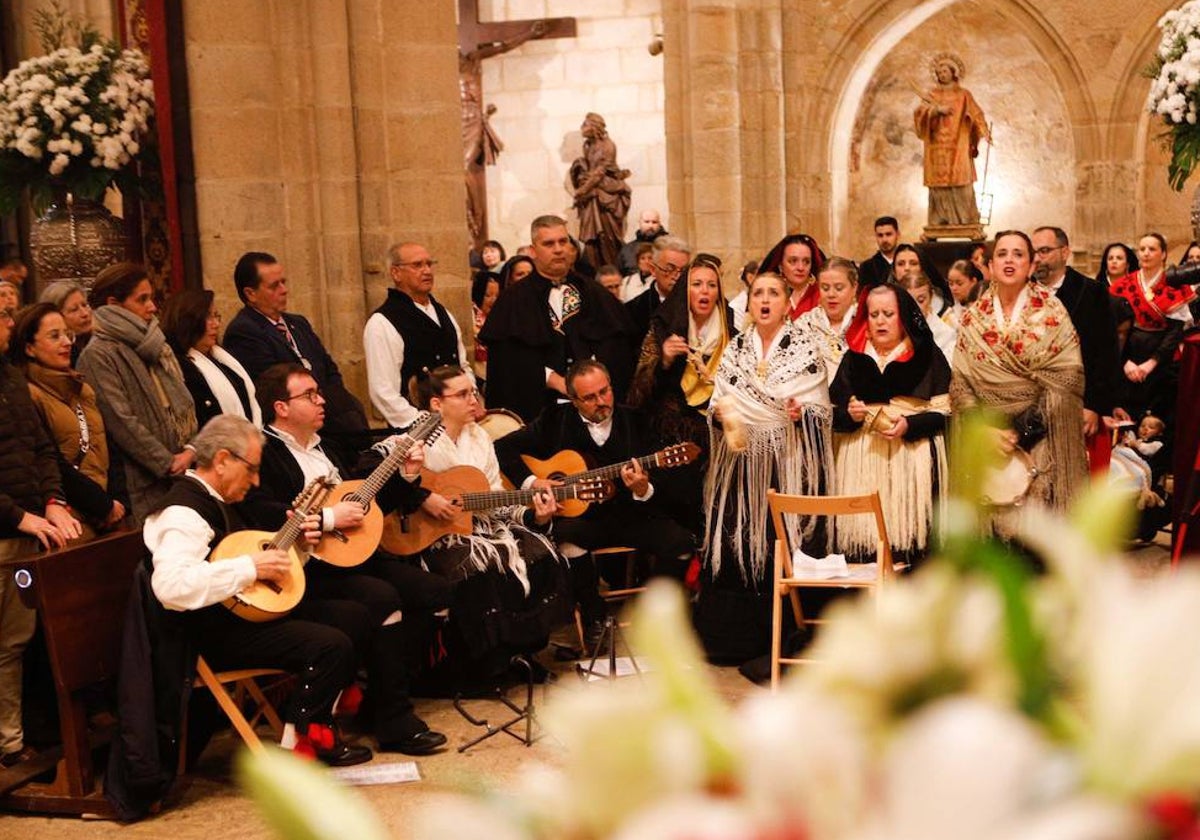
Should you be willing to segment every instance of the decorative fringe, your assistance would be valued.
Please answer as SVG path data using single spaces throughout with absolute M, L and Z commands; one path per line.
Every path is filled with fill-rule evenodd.
M 493 568 L 504 574 L 512 574 L 520 583 L 525 594 L 529 595 L 531 590 L 527 567 L 512 529 L 520 529 L 538 539 L 553 557 L 557 558 L 558 554 L 552 542 L 540 533 L 502 520 L 495 511 L 491 516 L 474 515 L 473 520 L 473 533 L 469 535 L 449 534 L 433 544 L 429 550 L 436 551 L 441 548 L 468 546 L 470 564 L 481 573 Z

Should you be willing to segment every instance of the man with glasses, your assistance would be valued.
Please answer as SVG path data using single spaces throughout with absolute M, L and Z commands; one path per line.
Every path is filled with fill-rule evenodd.
M 690 260 L 691 248 L 684 240 L 673 236 L 660 236 L 654 241 L 651 265 L 653 280 L 648 289 L 624 305 L 634 323 L 636 345 L 639 350 L 654 313 L 670 293 Z
M 256 379 L 271 365 L 296 361 L 308 369 L 327 397 L 329 416 L 326 431 L 331 440 L 344 454 L 354 452 L 368 427 L 366 415 L 361 403 L 345 386 L 337 365 L 306 318 L 287 311 L 288 295 L 288 280 L 283 267 L 272 254 L 250 251 L 239 259 L 234 271 L 234 283 L 238 295 L 245 305 L 229 323 L 224 334 L 223 345 L 242 365 L 252 379 Z
M 1100 418 L 1118 414 L 1128 419 L 1128 415 L 1113 402 L 1120 391 L 1121 373 L 1119 367 L 1117 329 L 1108 294 L 1099 283 L 1066 265 L 1071 253 L 1066 232 L 1057 227 L 1041 226 L 1032 233 L 1034 275 L 1038 282 L 1054 291 L 1066 308 L 1079 337 L 1085 377 L 1083 423 L 1088 445 L 1090 467 L 1094 471 L 1107 468 L 1111 452 L 1110 437 Z
M 312 619 L 341 628 L 354 640 L 367 667 L 370 720 L 364 721 L 377 737 L 382 750 L 417 755 L 432 753 L 445 743 L 445 736 L 433 731 L 415 714 L 408 692 L 409 674 L 418 667 L 421 652 L 427 651 L 435 611 L 449 606 L 449 585 L 436 576 L 398 560 L 374 558 L 355 568 L 336 568 L 313 555 L 306 564 L 306 599 L 347 600 L 367 607 L 366 617 L 336 605 L 312 611 Z M 247 494 L 238 511 L 251 526 L 274 532 L 285 522 L 291 502 L 314 478 L 325 477 L 335 481 L 365 477 L 390 452 L 394 442 L 390 438 L 363 453 L 352 467 L 323 446 L 320 435 L 325 419 L 325 399 L 315 379 L 301 365 L 283 364 L 267 369 L 256 384 L 256 395 L 266 424 L 260 483 Z M 401 504 L 406 510 L 415 508 L 429 494 L 398 474 L 392 477 L 375 499 L 385 513 Z M 316 527 L 325 533 L 361 524 L 365 512 L 358 502 L 343 501 L 322 509 Z M 401 471 L 415 477 L 422 459 L 418 450 Z
M 413 423 L 418 413 L 408 399 L 408 385 L 414 375 L 423 369 L 431 370 L 443 365 L 457 365 L 470 372 L 461 330 L 456 320 L 432 294 L 435 262 L 424 246 L 414 243 L 400 243 L 389 247 L 389 272 L 394 285 L 383 304 L 375 310 L 365 325 L 363 339 L 370 397 L 373 406 L 393 428 L 405 428 Z
M 594 281 L 571 274 L 571 244 L 565 220 L 556 216 L 540 216 L 531 225 L 533 273 L 519 283 L 502 291 L 478 337 L 488 347 L 487 380 L 489 405 L 514 411 L 529 422 L 543 409 L 567 398 L 565 373 L 573 362 L 593 358 L 604 362 L 612 374 L 613 386 L 619 400 L 624 394 L 633 371 L 635 331 L 621 303 Z
M 527 455 L 544 460 L 561 451 L 571 449 L 598 466 L 627 462 L 620 475 L 625 490 L 610 502 L 591 506 L 582 517 L 556 519 L 553 534 L 564 556 L 570 559 L 573 588 L 588 635 L 595 637 L 604 614 L 595 562 L 587 552 L 593 549 L 618 544 L 642 550 L 658 559 L 657 571 L 682 577 L 695 551 L 695 537 L 664 512 L 650 478 L 634 459 L 651 453 L 653 444 L 648 421 L 637 411 L 617 404 L 607 368 L 596 360 L 583 360 L 571 366 L 566 378 L 570 403 L 547 408 L 534 422 L 496 441 L 495 447 L 502 473 L 521 488 L 553 486 L 561 482 L 535 477 L 520 456 Z

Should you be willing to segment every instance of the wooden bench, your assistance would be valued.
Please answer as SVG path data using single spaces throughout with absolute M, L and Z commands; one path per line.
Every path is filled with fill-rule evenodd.
M 116 676 L 121 649 L 121 635 L 135 568 L 145 554 L 140 531 L 122 531 L 88 543 L 0 563 L 0 574 L 14 575 L 24 604 L 37 610 L 46 643 L 55 684 L 63 745 L 16 767 L 0 771 L 0 808 L 33 812 L 107 816 L 114 816 L 100 789 L 92 756 L 93 748 L 107 742 L 112 733 L 100 733 L 90 738 L 83 689 Z M 30 780 L 50 770 L 55 773 L 52 782 L 34 782 Z

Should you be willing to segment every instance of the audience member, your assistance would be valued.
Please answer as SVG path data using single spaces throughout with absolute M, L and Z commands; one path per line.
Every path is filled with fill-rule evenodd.
M 87 290 L 80 284 L 74 281 L 62 280 L 50 283 L 41 293 L 39 301 L 52 304 L 64 317 L 67 328 L 75 333 L 75 341 L 72 346 L 72 365 L 77 364 L 80 353 L 91 338 L 94 326 L 92 309 L 87 297 Z
M 612 265 L 602 265 L 597 271 L 595 280 L 599 283 L 619 301 L 622 301 L 622 278 L 617 268 Z
M 642 212 L 639 218 L 639 225 L 633 239 L 623 245 L 619 255 L 618 268 L 623 276 L 631 275 L 640 268 L 638 264 L 638 247 L 644 244 L 651 244 L 659 237 L 668 233 L 662 225 L 659 210 L 648 209 Z
M 898 221 L 893 216 L 881 216 L 874 221 L 874 232 L 877 250 L 875 254 L 859 265 L 859 282 L 865 291 L 888 281 L 893 275 L 892 265 L 900 238 Z
M 623 303 L 627 303 L 648 289 L 653 280 L 653 244 L 649 242 L 638 242 L 636 248 L 636 269 L 622 277 L 620 296 Z
M 654 240 L 651 268 L 653 280 L 647 289 L 624 306 L 634 324 L 634 342 L 639 349 L 649 327 L 652 316 L 670 293 L 688 264 L 691 253 L 690 245 L 678 237 L 664 235 Z

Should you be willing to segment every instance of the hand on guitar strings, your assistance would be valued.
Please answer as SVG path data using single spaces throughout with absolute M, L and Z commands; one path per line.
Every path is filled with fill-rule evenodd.
M 458 500 L 449 499 L 438 493 L 432 491 L 420 507 L 423 511 L 436 519 L 445 520 L 451 520 L 461 512 Z
M 316 545 L 320 540 L 322 536 L 322 513 L 318 511 L 309 514 L 304 517 L 303 526 L 304 539 L 310 547 Z M 294 515 L 295 511 L 289 511 L 289 517 Z
M 340 530 L 356 527 L 362 524 L 365 514 L 365 509 L 360 502 L 352 500 L 344 500 L 332 505 L 334 519 L 333 528 Z
M 550 521 L 560 508 L 552 492 L 545 488 L 540 488 L 533 493 L 532 501 L 535 520 L 539 525 L 544 525 Z
M 564 483 L 559 479 L 542 478 L 536 478 L 529 486 L 532 488 L 551 488 L 560 486 Z
M 404 478 L 411 480 L 415 478 L 419 475 L 424 463 L 425 457 L 424 442 L 417 442 L 409 452 L 406 457 L 402 470 Z
M 649 488 L 649 478 L 636 459 L 631 459 L 629 463 L 621 468 L 621 477 L 626 487 L 636 496 L 645 496 Z
M 256 554 L 251 557 L 256 569 L 256 575 L 258 580 L 281 581 L 290 574 L 291 563 L 287 553 L 278 549 L 269 549 Z

